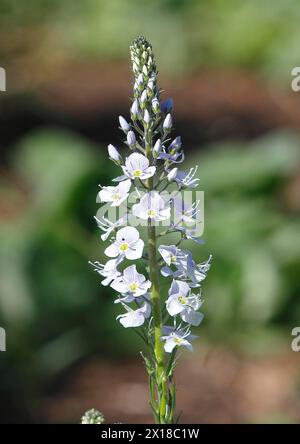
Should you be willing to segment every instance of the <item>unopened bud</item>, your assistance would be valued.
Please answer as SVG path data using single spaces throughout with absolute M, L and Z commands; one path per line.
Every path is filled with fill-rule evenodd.
M 151 118 L 150 114 L 147 109 L 146 109 L 144 113 L 144 121 L 146 125 L 150 125 L 149 124 L 151 120 Z
M 167 178 L 169 182 L 173 181 L 176 177 L 177 176 L 178 168 L 174 168 L 168 173 Z
M 135 99 L 131 107 L 131 115 L 133 120 L 134 120 L 138 117 L 139 111 L 139 107 L 137 99 L 136 101 Z
M 162 140 L 158 139 L 155 144 L 153 148 L 153 154 L 156 158 L 160 152 L 162 147 L 161 142 L 161 141 Z
M 169 131 L 172 127 L 172 119 L 171 114 L 167 114 L 167 115 L 163 123 L 163 128 L 165 131 Z
M 154 98 L 152 101 L 152 108 L 155 114 L 156 114 L 160 111 L 160 107 L 159 102 L 157 98 Z
M 122 158 L 120 154 L 116 148 L 111 144 L 109 144 L 108 147 L 108 152 L 110 159 L 111 159 L 119 164 Z
M 134 146 L 136 143 L 136 137 L 134 132 L 133 131 L 129 131 L 127 135 L 127 142 L 130 147 Z
M 125 133 L 128 133 L 129 129 L 130 131 L 130 126 L 128 122 L 121 116 L 119 116 L 119 122 L 122 129 Z

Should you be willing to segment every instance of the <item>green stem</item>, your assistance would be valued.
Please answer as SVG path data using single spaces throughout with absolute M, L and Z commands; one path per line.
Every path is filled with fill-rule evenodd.
M 162 330 L 162 318 L 160 297 L 158 273 L 156 249 L 156 231 L 155 226 L 151 223 L 151 219 L 148 219 L 148 247 L 149 271 L 150 279 L 152 284 L 151 291 L 152 312 L 154 328 L 154 352 L 156 364 L 156 380 L 158 399 L 159 403 L 158 412 L 159 423 L 166 423 L 168 396 L 168 383 L 166 378 L 165 365 L 165 354 L 162 341 L 161 342 Z M 149 160 L 152 161 L 151 132 L 149 131 L 145 131 L 146 149 L 146 154 Z M 148 190 L 150 191 L 154 189 L 153 177 L 148 179 Z M 153 405 L 156 401 L 152 399 Z M 153 390 L 151 395 L 153 397 Z

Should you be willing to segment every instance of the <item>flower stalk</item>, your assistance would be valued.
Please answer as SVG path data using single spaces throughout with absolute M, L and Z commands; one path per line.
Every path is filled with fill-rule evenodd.
M 102 187 L 99 196 L 100 201 L 117 208 L 126 205 L 127 213 L 115 221 L 102 217 L 96 219 L 99 228 L 104 231 L 101 238 L 104 242 L 111 237 L 111 243 L 105 250 L 104 254 L 110 258 L 106 264 L 93 263 L 95 271 L 105 278 L 101 284 L 110 286 L 120 294 L 115 302 L 123 307 L 126 312 L 116 317 L 125 328 L 134 328 L 145 343 L 148 353 L 142 354 L 149 379 L 150 405 L 156 422 L 160 424 L 172 424 L 176 422 L 176 392 L 174 377 L 178 348 L 183 347 L 192 350 L 191 340 L 195 338 L 191 333 L 191 326 L 199 326 L 204 316 L 198 311 L 202 304 L 201 293 L 193 293 L 194 289 L 199 288 L 210 266 L 210 258 L 206 263 L 196 264 L 189 251 L 178 248 L 188 239 L 200 244 L 201 240 L 195 236 L 195 228 L 188 226 L 196 221 L 198 202 L 187 204 L 181 196 L 182 189 L 198 187 L 198 179 L 194 177 L 198 167 L 193 168 L 188 172 L 179 170 L 178 165 L 184 161 L 181 138 L 177 136 L 173 141 L 169 138 L 173 127 L 172 109 L 173 105 L 172 99 L 160 102 L 160 91 L 157 86 L 157 70 L 151 45 L 142 37 L 137 37 L 130 48 L 134 77 L 133 102 L 130 108 L 131 123 L 121 116 L 119 117 L 120 129 L 124 132 L 126 146 L 132 153 L 125 159 L 113 145 L 108 146 L 109 158 L 122 169 L 123 174 L 115 178 L 116 186 Z M 119 268 L 125 261 L 139 260 L 145 261 L 149 279 L 139 272 L 136 264 L 129 265 L 121 272 Z M 129 216 L 134 216 L 137 221 L 146 222 L 147 230 L 146 244 L 141 238 L 138 229 L 129 222 Z M 177 233 L 180 237 L 174 245 L 162 245 L 162 238 L 169 233 Z M 168 295 L 163 295 L 160 289 L 160 275 L 170 280 Z M 128 200 L 132 186 L 134 190 L 133 195 L 139 202 L 132 205 Z M 177 187 L 174 193 L 165 198 L 164 194 L 169 186 Z M 171 208 L 178 219 L 176 223 L 171 220 L 172 216 Z M 167 228 L 162 230 L 160 225 L 163 221 Z

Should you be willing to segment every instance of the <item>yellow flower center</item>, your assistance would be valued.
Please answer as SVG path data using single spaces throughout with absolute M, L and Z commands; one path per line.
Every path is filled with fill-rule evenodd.
M 127 243 L 122 243 L 119 247 L 119 248 L 121 251 L 125 251 L 128 250 L 129 246 Z
M 182 296 L 179 296 L 178 299 L 179 302 L 183 305 L 187 304 L 187 299 Z
M 156 211 L 154 210 L 148 210 L 148 217 L 154 217 L 156 215 Z
M 134 282 L 135 283 L 130 284 L 130 289 L 133 293 L 134 292 L 138 289 L 138 284 Z
M 171 262 L 174 263 L 176 262 L 176 256 L 172 255 L 171 258 Z
M 179 338 L 174 338 L 174 342 L 177 344 L 181 344 L 183 341 L 183 339 Z
M 113 194 L 112 197 L 113 200 L 116 201 L 120 200 L 121 198 L 120 194 L 116 193 L 117 194 Z
M 136 170 L 133 172 L 133 176 L 136 177 L 140 177 L 142 175 L 142 171 L 140 170 Z

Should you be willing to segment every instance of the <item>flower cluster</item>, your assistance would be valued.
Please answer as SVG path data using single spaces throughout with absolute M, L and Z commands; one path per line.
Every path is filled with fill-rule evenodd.
M 184 161 L 184 153 L 180 136 L 171 139 L 173 102 L 171 98 L 162 102 L 157 84 L 157 71 L 151 45 L 142 37 L 138 37 L 130 48 L 134 76 L 133 99 L 130 111 L 130 121 L 119 115 L 120 128 L 124 136 L 124 142 L 131 153 L 125 157 L 113 144 L 108 146 L 109 158 L 120 167 L 120 175 L 113 179 L 114 186 L 101 187 L 98 197 L 100 201 L 112 207 L 126 206 L 126 214 L 114 221 L 103 218 L 95 218 L 99 228 L 104 232 L 101 236 L 102 241 L 111 240 L 105 251 L 108 260 L 104 265 L 94 261 L 94 269 L 103 277 L 102 284 L 110 286 L 119 294 L 115 302 L 123 307 L 124 312 L 116 317 L 124 327 L 138 327 L 142 337 L 150 348 L 150 361 L 145 358 L 148 371 L 154 378 L 159 400 L 153 401 L 151 405 L 158 421 L 170 422 L 174 406 L 166 409 L 163 414 L 158 404 L 171 403 L 172 396 L 171 382 L 162 385 L 162 378 L 171 380 L 175 351 L 181 346 L 192 349 L 191 340 L 195 337 L 191 333 L 191 327 L 200 325 L 204 315 L 199 312 L 202 303 L 200 286 L 210 268 L 211 256 L 206 262 L 197 264 L 188 250 L 180 248 L 183 241 L 192 240 L 201 245 L 202 240 L 197 238 L 193 225 L 199 212 L 199 202 L 186 203 L 181 193 L 187 189 L 192 190 L 198 186 L 199 179 L 195 177 L 197 166 L 189 171 L 178 170 L 178 165 Z M 129 214 L 139 221 L 146 222 L 148 229 L 147 243 L 142 239 L 139 230 L 127 223 Z M 172 245 L 162 245 L 160 238 L 170 233 L 178 233 L 178 241 Z M 168 294 L 163 298 L 159 288 L 160 276 L 170 280 Z M 172 354 L 167 368 L 172 369 L 166 375 L 164 352 Z M 172 198 L 166 198 L 163 191 L 172 186 Z M 130 204 L 128 198 L 133 193 L 136 203 Z M 171 221 L 172 210 L 177 218 L 176 223 Z M 168 228 L 162 231 L 161 223 Z
M 101 202 L 108 203 L 112 206 L 119 206 L 127 200 L 132 186 L 140 197 L 139 202 L 131 207 L 132 214 L 137 218 L 157 222 L 170 219 L 171 204 L 183 216 L 182 225 L 170 225 L 170 231 L 177 231 L 181 237 L 177 245 L 161 245 L 158 249 L 164 263 L 161 269 L 161 275 L 172 279 L 165 305 L 168 314 L 174 319 L 173 326 L 164 326 L 162 338 L 166 352 L 171 352 L 174 347 L 183 345 L 190 348 L 190 326 L 198 326 L 203 318 L 202 314 L 198 311 L 202 304 L 200 292 L 194 293 L 205 278 L 210 266 L 211 258 L 205 263 L 196 264 L 189 251 L 177 248 L 181 241 L 188 238 L 200 242 L 191 235 L 192 230 L 185 227 L 184 222 L 190 221 L 197 213 L 195 207 L 181 209 L 185 204 L 180 196 L 168 202 L 161 196 L 159 187 L 163 182 L 177 184 L 178 190 L 197 187 L 199 179 L 194 177 L 198 167 L 193 168 L 188 172 L 179 170 L 171 165 L 181 163 L 184 159 L 181 137 L 177 136 L 172 141 L 169 137 L 173 124 L 171 113 L 173 106 L 173 100 L 160 101 L 160 92 L 157 86 L 157 71 L 151 45 L 142 37 L 138 37 L 130 48 L 134 74 L 133 101 L 130 110 L 131 120 L 130 124 L 123 116 L 119 117 L 120 128 L 125 136 L 125 144 L 134 152 L 125 158 L 115 146 L 109 144 L 108 151 L 110 159 L 120 166 L 123 174 L 112 180 L 119 185 L 102 187 L 98 195 Z M 101 236 L 106 241 L 110 235 L 115 233 L 111 243 L 105 250 L 105 255 L 110 258 L 106 264 L 94 263 L 95 270 L 104 277 L 102 284 L 110 286 L 120 294 L 116 302 L 121 304 L 126 312 L 117 317 L 124 327 L 141 327 L 147 319 L 151 324 L 151 298 L 149 293 L 152 282 L 137 270 L 137 264 L 129 265 L 121 272 L 118 268 L 124 260 L 133 261 L 143 258 L 144 243 L 135 227 L 128 226 L 118 229 L 126 223 L 126 216 L 114 223 L 105 219 L 97 221 L 99 227 L 106 233 Z M 158 176 L 155 184 L 153 176 Z M 153 180 L 149 188 L 149 179 Z M 149 143 L 151 152 L 149 156 Z

